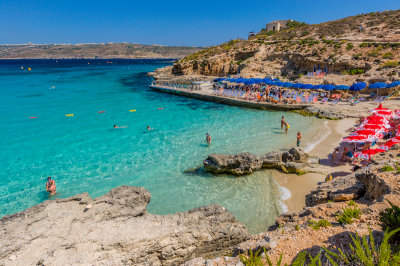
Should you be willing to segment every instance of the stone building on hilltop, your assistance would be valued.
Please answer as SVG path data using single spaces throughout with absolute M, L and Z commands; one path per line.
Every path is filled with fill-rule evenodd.
M 292 22 L 293 20 L 291 19 L 289 20 L 281 20 L 273 21 L 271 22 L 266 24 L 266 31 L 279 31 L 284 28 L 285 28 L 288 22 Z

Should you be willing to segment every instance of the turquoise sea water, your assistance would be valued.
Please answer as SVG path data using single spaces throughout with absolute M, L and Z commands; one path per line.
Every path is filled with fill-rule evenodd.
M 237 218 L 248 226 L 253 233 L 265 230 L 274 220 L 281 210 L 278 190 L 268 171 L 242 177 L 222 176 L 212 176 L 201 171 L 193 172 L 184 172 L 202 165 L 202 161 L 211 153 L 235 153 L 247 151 L 258 154 L 294 146 L 298 129 L 305 135 L 312 135 L 318 125 L 317 120 L 289 113 L 260 111 L 205 102 L 152 91 L 147 87 L 151 80 L 145 73 L 172 63 L 168 61 L 144 60 L 113 60 L 111 64 L 104 60 L 67 60 L 0 61 L 0 141 L 1 145 L 0 160 L 0 216 L 16 213 L 50 198 L 44 190 L 47 175 L 55 179 L 57 187 L 57 197 L 67 197 L 87 191 L 92 197 L 102 196 L 111 189 L 121 185 L 144 186 L 152 195 L 149 212 L 157 214 L 173 213 L 212 203 L 219 203 L 235 214 Z M 280 134 L 280 117 L 284 114 L 291 127 L 288 135 Z M 212 144 L 208 147 L 204 141 L 206 131 L 212 136 Z M 114 129 L 113 124 L 128 127 Z M 155 130 L 146 132 L 147 124 Z M 65 116 L 74 113 L 73 117 Z

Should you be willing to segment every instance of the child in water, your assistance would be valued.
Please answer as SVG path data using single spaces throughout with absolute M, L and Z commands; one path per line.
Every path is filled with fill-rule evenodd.
M 300 131 L 298 131 L 297 134 L 297 147 L 299 147 L 301 142 L 301 139 L 302 135 Z

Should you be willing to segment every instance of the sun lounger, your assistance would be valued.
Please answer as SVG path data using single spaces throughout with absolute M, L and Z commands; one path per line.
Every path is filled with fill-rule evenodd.
M 338 98 L 335 99 L 335 100 L 331 102 L 331 103 L 335 105 L 336 104 L 341 100 Z

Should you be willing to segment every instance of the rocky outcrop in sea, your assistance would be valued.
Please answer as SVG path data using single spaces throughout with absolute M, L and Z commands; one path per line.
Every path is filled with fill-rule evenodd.
M 327 173 L 327 170 L 323 166 L 319 165 L 319 159 L 316 157 L 311 157 L 300 148 L 293 148 L 287 151 L 273 151 L 261 156 L 259 156 L 249 153 L 240 153 L 235 155 L 223 154 L 210 154 L 203 162 L 204 168 L 208 171 L 217 174 L 226 173 L 236 175 L 250 174 L 255 171 L 263 168 L 266 169 L 276 169 L 286 173 L 295 173 L 299 175 L 312 172 L 317 173 Z

